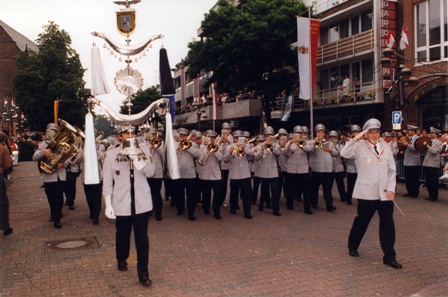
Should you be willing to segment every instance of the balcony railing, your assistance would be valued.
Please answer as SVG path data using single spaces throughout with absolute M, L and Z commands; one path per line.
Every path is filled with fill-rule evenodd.
M 324 45 L 319 47 L 317 57 L 317 65 L 333 61 L 357 56 L 370 52 L 374 49 L 374 34 L 373 30 L 369 30 L 358 34 L 354 35 L 329 44 Z
M 229 120 L 241 118 L 250 117 L 262 116 L 263 113 L 261 99 L 246 99 L 240 101 L 224 103 L 218 105 L 218 115 L 217 120 Z M 213 107 L 211 102 L 205 105 L 195 106 L 188 107 L 187 112 L 176 114 L 174 120 L 174 125 L 181 125 L 192 124 L 197 123 L 198 119 L 198 112 L 200 112 L 200 116 L 202 121 L 213 120 Z

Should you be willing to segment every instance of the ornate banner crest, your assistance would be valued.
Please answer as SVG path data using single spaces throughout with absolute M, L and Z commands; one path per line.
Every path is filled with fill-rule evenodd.
M 131 9 L 132 10 L 125 10 L 117 11 L 116 14 L 117 24 L 117 28 L 119 32 L 126 35 L 127 34 L 131 34 L 135 28 L 135 10 Z

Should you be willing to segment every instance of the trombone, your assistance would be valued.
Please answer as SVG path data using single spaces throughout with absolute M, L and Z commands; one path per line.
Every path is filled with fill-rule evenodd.
M 191 147 L 191 141 L 190 143 L 191 135 L 189 135 L 188 138 L 180 141 L 177 149 L 178 151 L 177 157 L 178 156 L 184 151 L 187 150 Z

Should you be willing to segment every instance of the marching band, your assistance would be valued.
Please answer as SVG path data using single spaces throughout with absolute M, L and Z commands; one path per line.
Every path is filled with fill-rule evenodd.
M 301 206 L 293 204 L 303 202 L 303 212 L 309 215 L 313 215 L 313 209 L 318 209 L 319 192 L 321 188 L 327 212 L 335 212 L 333 193 L 338 193 L 340 201 L 352 205 L 352 196 L 357 177 L 356 165 L 352 160 L 341 157 L 341 151 L 351 138 L 355 137 L 362 131 L 358 125 L 351 125 L 350 133 L 346 134 L 334 130 L 327 132 L 326 127 L 320 123 L 315 126 L 316 138 L 310 139 L 308 127 L 296 125 L 290 133 L 281 127 L 276 134 L 271 126 L 266 127 L 261 135 L 251 136 L 248 131 L 233 130 L 229 123 L 223 123 L 220 133 L 210 130 L 202 132 L 183 128 L 173 129 L 180 178 L 171 179 L 165 170 L 166 164 L 165 142 L 161 136 L 161 132 L 152 127 L 142 128 L 139 135 L 140 146 L 148 149 L 150 162 L 154 164 L 154 175 L 146 177 L 151 193 L 154 214 L 157 221 L 161 221 L 163 205 L 162 188 L 165 193 L 165 200 L 171 200 L 170 207 L 177 207 L 177 215 L 182 216 L 186 209 L 189 221 L 195 221 L 197 204 L 202 203 L 203 215 L 210 215 L 212 210 L 214 219 L 222 220 L 221 210 L 229 198 L 230 214 L 235 214 L 240 208 L 239 198 L 242 199 L 243 214 L 244 218 L 252 218 L 251 205 L 258 205 L 258 211 L 263 212 L 265 208 L 272 211 L 273 215 L 280 216 L 280 201 L 284 196 L 286 210 L 292 210 Z M 416 126 L 407 125 L 407 142 L 395 137 L 391 132 L 385 132 L 380 140 L 390 148 L 395 159 L 404 154 L 404 171 L 408 193 L 403 196 L 417 197 L 419 193 L 420 151 L 416 144 L 425 149 L 422 162 L 429 197 L 425 200 L 438 201 L 438 181 L 441 162 L 442 143 L 438 138 L 441 131 L 431 126 L 429 137 L 417 143 Z M 122 147 L 122 142 L 119 134 L 105 139 L 97 139 L 97 153 L 100 175 L 104 175 L 103 169 L 104 161 L 111 152 Z M 87 194 L 90 211 L 90 218 L 96 226 L 101 204 Z M 59 224 L 59 216 L 52 213 L 52 219 Z M 331 191 L 336 183 L 337 192 Z M 231 192 L 227 198 L 227 186 Z

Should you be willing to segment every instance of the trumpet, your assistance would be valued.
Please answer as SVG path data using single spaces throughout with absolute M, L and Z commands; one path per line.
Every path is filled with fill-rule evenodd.
M 150 143 L 154 149 L 156 149 L 160 147 L 162 143 L 160 139 L 156 138 L 153 138 Z
M 302 148 L 306 145 L 306 141 L 302 139 L 300 139 L 297 144 L 300 148 Z
M 271 151 L 273 147 L 273 145 L 276 139 L 279 135 L 280 134 L 275 134 L 277 135 L 271 136 L 265 141 L 263 145 L 266 150 Z
M 316 138 L 313 144 L 316 150 L 317 149 L 321 149 L 323 144 L 322 140 Z
M 237 154 L 240 158 L 245 155 L 244 147 L 242 148 L 237 144 L 234 145 L 234 150 L 236 150 Z
M 189 135 L 187 139 L 182 140 L 179 142 L 178 151 L 178 155 L 176 156 L 179 156 L 183 151 L 188 150 L 191 146 L 191 141 L 190 143 L 191 135 Z

